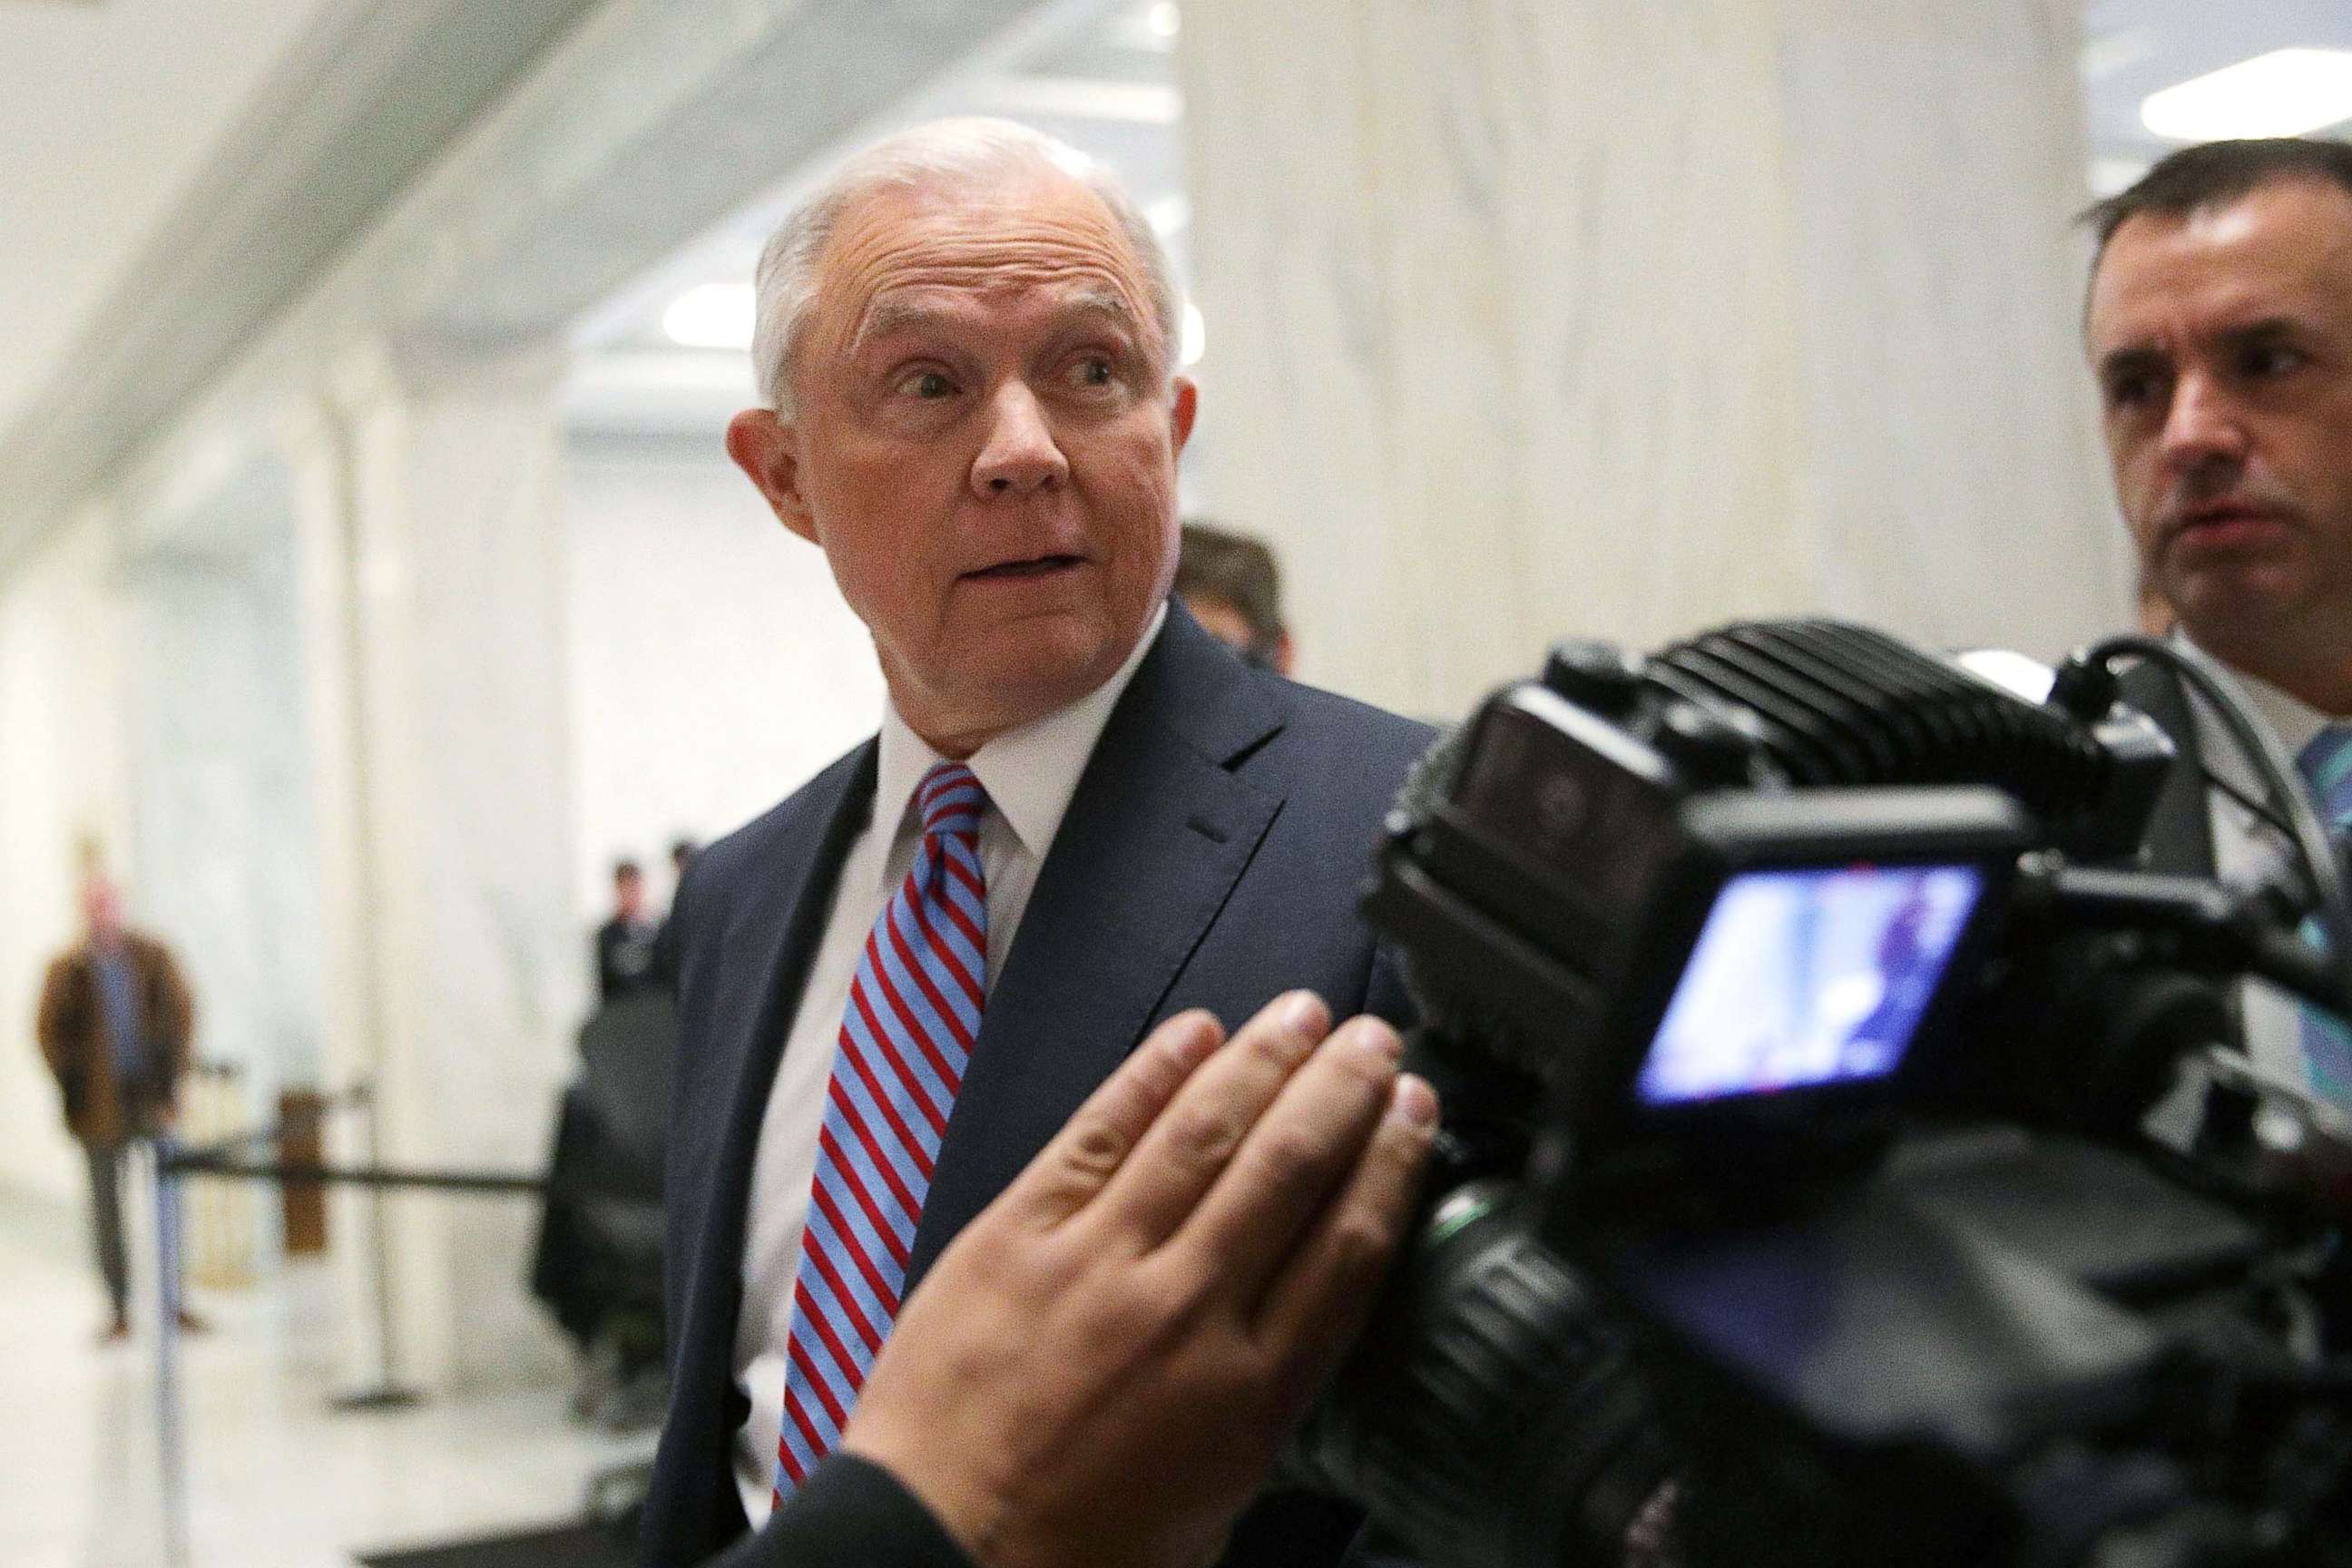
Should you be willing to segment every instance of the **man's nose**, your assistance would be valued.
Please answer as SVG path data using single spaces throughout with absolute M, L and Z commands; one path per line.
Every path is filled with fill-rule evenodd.
M 2232 466 L 2243 460 L 2247 446 L 2246 430 L 2234 399 L 2211 377 L 2199 373 L 2183 375 L 2175 387 L 2162 435 L 2166 463 L 2179 474 L 2189 475 L 2219 466 Z
M 1054 489 L 1068 479 L 1068 462 L 1055 440 L 1043 409 L 1028 386 L 1016 382 L 1006 384 L 994 395 L 989 405 L 987 437 L 971 469 L 972 487 L 983 499 Z

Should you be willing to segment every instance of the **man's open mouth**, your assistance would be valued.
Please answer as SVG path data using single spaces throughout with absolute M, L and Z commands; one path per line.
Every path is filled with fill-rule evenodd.
M 1043 576 L 1080 564 L 1083 558 L 1073 554 L 1051 554 L 1034 558 L 1003 563 L 966 574 L 968 577 L 979 580 L 999 580 Z

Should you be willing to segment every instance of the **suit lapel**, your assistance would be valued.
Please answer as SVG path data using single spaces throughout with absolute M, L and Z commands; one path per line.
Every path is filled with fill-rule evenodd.
M 2147 660 L 2128 668 L 2117 682 L 2122 700 L 2147 714 L 2174 742 L 2178 756 L 2152 810 L 2146 841 L 2150 865 L 2154 869 L 2182 874 L 2211 875 L 2216 862 L 2195 715 L 2179 682 L 2169 671 Z
M 704 1329 L 721 1377 L 731 1352 L 740 1302 L 745 1229 L 756 1145 L 791 1021 L 824 931 L 835 887 L 849 845 L 864 824 L 875 785 L 877 746 L 870 742 L 812 782 L 803 798 L 804 822 L 823 825 L 820 833 L 780 828 L 772 864 L 730 921 L 720 943 L 721 974 L 745 976 L 748 985 L 718 984 L 709 1048 L 729 1052 L 702 1081 L 704 1094 L 719 1097 L 681 1125 L 718 1126 L 724 1130 L 703 1178 L 712 1184 L 690 1259 L 694 1273 L 686 1310 L 691 1323 Z
M 1240 777 L 1235 764 L 1280 728 L 1281 716 L 1253 678 L 1174 605 L 1165 627 L 1108 720 L 1044 866 L 995 989 L 941 1148 L 911 1253 L 908 1288 L 919 1282 L 942 1247 L 1009 1183 L 1139 1041 L 1259 845 L 1284 798 Z

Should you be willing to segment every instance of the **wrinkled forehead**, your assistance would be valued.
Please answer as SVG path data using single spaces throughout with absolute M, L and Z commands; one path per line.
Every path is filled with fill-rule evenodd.
M 1144 267 L 1114 214 L 1097 193 L 1056 170 L 996 175 L 984 181 L 881 191 L 858 201 L 845 212 L 819 260 L 816 299 L 817 337 L 835 353 L 912 321 L 937 315 L 1004 319 L 1086 310 L 1118 319 L 1141 342 L 1159 351 L 1159 331 Z
M 2318 182 L 2295 181 L 2267 184 L 2240 197 L 2177 213 L 2149 212 L 2132 216 L 2112 235 L 2092 283 L 2085 322 L 2094 351 L 2161 331 L 2222 331 L 2271 313 L 2352 314 L 2352 195 Z

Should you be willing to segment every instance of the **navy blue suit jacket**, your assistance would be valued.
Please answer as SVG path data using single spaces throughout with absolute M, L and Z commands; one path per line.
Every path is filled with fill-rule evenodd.
M 1155 1023 L 1200 1005 L 1234 1026 L 1286 988 L 1313 987 L 1339 1018 L 1368 1010 L 1403 1023 L 1408 1006 L 1397 972 L 1356 909 L 1381 818 L 1406 770 L 1432 736 L 1426 727 L 1247 667 L 1172 604 L 1164 629 L 1112 711 L 1052 847 L 993 992 L 938 1160 L 908 1266 L 911 1290 L 947 1243 L 1008 1184 Z M 674 1389 L 646 1510 L 646 1561 L 664 1568 L 703 1563 L 746 1529 L 730 1465 L 746 1405 L 732 1378 L 750 1176 L 769 1092 L 848 846 L 871 816 L 877 747 L 869 740 L 761 818 L 697 855 L 677 900 L 680 1034 L 670 1106 L 667 1297 Z M 1354 1521 L 1351 1513 L 1296 1495 L 1265 1500 L 1238 1526 L 1228 1563 L 1305 1568 L 1336 1561 Z

